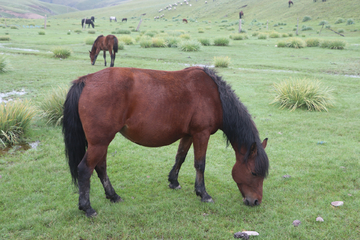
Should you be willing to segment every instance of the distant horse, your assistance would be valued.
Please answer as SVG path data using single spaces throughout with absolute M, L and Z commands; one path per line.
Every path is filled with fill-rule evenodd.
M 114 67 L 115 55 L 118 50 L 118 40 L 116 36 L 112 35 L 108 35 L 105 37 L 101 35 L 97 37 L 98 38 L 94 41 L 91 52 L 90 50 L 89 52 L 90 54 L 91 64 L 94 65 L 98 55 L 101 50 L 103 50 L 103 54 L 105 65 L 106 67 L 106 51 L 109 51 L 109 53 L 111 57 L 111 62 L 110 67 Z
M 241 16 L 245 16 L 244 15 L 243 11 L 240 11 L 239 14 L 240 19 L 243 17 Z
M 110 18 L 110 22 L 114 21 L 117 22 L 117 20 L 115 16 L 111 16 Z
M 107 68 L 97 72 L 83 76 L 74 81 L 67 95 L 64 106 L 63 119 L 63 130 L 66 154 L 73 181 L 79 188 L 79 209 L 84 211 L 88 217 L 94 216 L 98 213 L 90 205 L 90 177 L 95 169 L 104 188 L 106 197 L 112 202 L 118 202 L 122 201 L 121 197 L 116 193 L 109 180 L 106 168 L 106 158 L 108 146 L 118 132 L 126 138 L 140 145 L 150 147 L 157 147 L 169 145 L 181 138 L 174 165 L 168 176 L 169 187 L 173 189 L 180 189 L 178 174 L 192 144 L 194 151 L 194 166 L 196 171 L 195 186 L 195 192 L 203 202 L 213 202 L 212 198 L 206 191 L 204 179 L 206 152 L 210 136 L 220 128 L 235 152 L 236 160 L 232 170 L 232 176 L 244 198 L 243 203 L 252 206 L 261 204 L 263 193 L 263 183 L 268 171 L 269 163 L 265 148 L 267 144 L 267 139 L 261 142 L 255 124 L 247 110 L 227 83 L 211 69 L 198 67 L 191 67 L 180 71 L 165 71 L 131 68 Z M 213 161 L 220 163 L 226 159 L 222 158 Z M 139 173 L 134 172 L 134 177 Z
M 289 0 L 288 5 L 289 3 L 289 9 L 292 4 L 293 6 L 293 2 L 290 0 Z
M 82 19 L 82 27 L 84 27 L 84 24 L 88 24 L 88 28 L 89 28 L 91 24 L 94 29 L 94 23 L 95 19 L 93 15 L 90 19 L 85 19 L 87 18 Z
M 182 19 L 183 22 L 188 23 L 187 19 L 183 18 L 185 19 Z
M 326 2 L 326 0 L 322 0 L 322 2 Z
M 127 18 L 122 18 L 122 22 L 125 22 L 123 21 L 127 22 Z

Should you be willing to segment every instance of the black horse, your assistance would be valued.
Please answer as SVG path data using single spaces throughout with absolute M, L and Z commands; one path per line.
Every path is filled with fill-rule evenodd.
M 84 27 L 84 24 L 88 24 L 88 27 L 90 27 L 90 24 L 94 29 L 94 23 L 95 19 L 93 15 L 90 19 L 84 19 L 86 18 L 82 19 L 82 27 Z
M 127 22 L 127 18 L 122 18 L 122 22 L 125 22 L 123 21 Z
M 242 17 L 243 15 L 244 17 L 244 14 L 242 10 L 241 12 L 240 10 L 239 15 L 240 20 Z
M 288 5 L 289 3 L 289 9 L 292 4 L 293 6 L 293 2 L 290 0 L 289 0 Z

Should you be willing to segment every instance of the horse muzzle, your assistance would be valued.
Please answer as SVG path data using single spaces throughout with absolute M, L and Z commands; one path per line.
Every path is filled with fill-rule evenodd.
M 261 201 L 261 200 L 250 198 L 245 197 L 243 200 L 244 204 L 248 206 L 256 206 L 260 205 Z

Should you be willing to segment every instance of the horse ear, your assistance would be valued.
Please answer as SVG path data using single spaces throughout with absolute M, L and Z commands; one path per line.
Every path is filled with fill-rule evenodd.
M 263 148 L 265 149 L 267 145 L 268 138 L 265 138 L 262 143 Z
M 254 157 L 257 153 L 257 145 L 255 141 L 251 146 L 250 148 L 250 152 L 249 156 L 252 157 Z

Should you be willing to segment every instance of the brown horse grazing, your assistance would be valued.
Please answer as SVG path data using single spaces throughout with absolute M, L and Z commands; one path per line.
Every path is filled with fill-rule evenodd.
M 220 128 L 235 151 L 236 162 L 232 170 L 232 175 L 243 197 L 246 205 L 258 205 L 262 202 L 263 181 L 267 174 L 269 165 L 269 161 L 264 149 L 267 143 L 267 138 L 261 143 L 257 129 L 246 108 L 239 100 L 228 84 L 211 69 L 198 67 L 192 67 L 179 71 L 165 71 L 131 68 L 109 68 L 81 77 L 74 81 L 69 91 L 64 105 L 63 130 L 66 154 L 73 181 L 79 188 L 79 209 L 84 211 L 89 218 L 97 214 L 90 204 L 89 194 L 90 186 L 90 177 L 95 169 L 104 188 L 106 197 L 112 202 L 122 201 L 121 197 L 117 195 L 109 180 L 106 169 L 106 158 L 108 146 L 118 132 L 131 141 L 143 146 L 156 147 L 168 145 L 180 139 L 174 165 L 168 176 L 169 187 L 173 189 L 181 189 L 178 179 L 179 171 L 192 144 L 194 148 L 194 165 L 196 172 L 195 191 L 203 202 L 212 202 L 212 198 L 205 189 L 204 177 L 206 152 L 210 136 Z
M 122 22 L 125 22 L 123 21 L 127 22 L 127 18 L 122 18 Z
M 288 5 L 289 3 L 289 9 L 292 4 L 293 6 L 293 2 L 290 0 L 289 0 Z
M 244 17 L 244 14 L 242 10 L 241 12 L 240 10 L 239 15 L 240 20 L 242 17 L 243 15 Z
M 188 23 L 187 19 L 184 18 L 182 21 L 186 23 Z
M 91 64 L 94 65 L 98 55 L 101 50 L 103 50 L 103 54 L 105 66 L 106 66 L 106 51 L 109 51 L 111 58 L 111 62 L 110 67 L 114 67 L 115 55 L 118 50 L 118 40 L 116 36 L 112 35 L 108 35 L 105 37 L 101 35 L 97 37 L 98 38 L 94 41 L 91 52 L 90 50 L 89 52 L 90 54 Z

